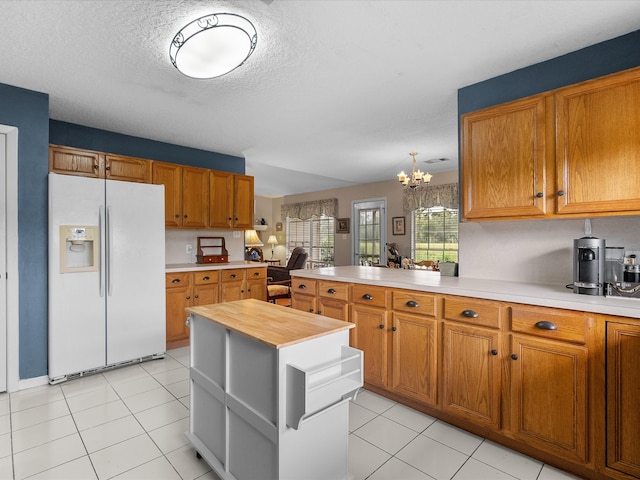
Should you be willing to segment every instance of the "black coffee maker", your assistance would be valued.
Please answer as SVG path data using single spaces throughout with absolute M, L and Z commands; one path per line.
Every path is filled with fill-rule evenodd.
M 576 239 L 574 241 L 573 288 L 574 293 L 590 295 L 604 295 L 605 283 L 605 240 L 589 236 Z

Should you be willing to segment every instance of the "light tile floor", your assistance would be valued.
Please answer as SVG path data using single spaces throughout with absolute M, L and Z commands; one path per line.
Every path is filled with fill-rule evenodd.
M 219 479 L 203 460 L 199 460 L 184 435 L 189 421 L 188 347 L 169 351 L 164 359 L 125 367 L 51 386 L 47 385 L 0 396 L 0 479 L 129 479 L 134 480 L 155 479 Z M 555 480 L 575 478 L 541 463 L 370 392 L 364 390 L 350 406 L 349 470 L 352 480 L 445 480 L 519 479 L 524 480 Z

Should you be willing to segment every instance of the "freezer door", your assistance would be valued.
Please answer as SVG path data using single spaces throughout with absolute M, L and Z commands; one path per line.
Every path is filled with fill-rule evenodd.
M 104 226 L 101 222 L 100 212 L 104 210 L 104 180 L 53 174 L 49 174 L 49 200 L 48 301 L 49 313 L 48 336 L 48 374 L 51 379 L 104 366 L 106 358 L 105 343 L 105 299 L 100 290 L 104 285 Z M 98 270 L 94 271 L 78 271 L 61 273 L 61 246 L 60 229 L 62 225 L 67 226 L 99 226 L 97 243 L 94 247 L 100 250 Z M 64 248 L 72 248 L 65 243 Z
M 166 335 L 165 312 L 165 279 L 164 186 L 128 182 L 106 181 L 107 253 L 107 284 L 106 288 L 107 306 L 107 364 L 114 364 L 164 352 Z

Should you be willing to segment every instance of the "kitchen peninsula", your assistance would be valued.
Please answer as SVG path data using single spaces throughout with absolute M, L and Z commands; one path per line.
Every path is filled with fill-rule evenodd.
M 188 308 L 192 333 L 190 374 L 191 382 L 190 428 L 187 435 L 197 451 L 223 480 L 249 478 L 274 479 L 346 479 L 348 475 L 348 402 L 362 385 L 362 352 L 348 345 L 348 333 L 352 324 L 260 301 L 251 299 L 226 303 Z
M 637 374 L 637 359 L 640 355 L 640 300 L 575 294 L 563 285 L 543 285 L 469 278 L 444 277 L 429 271 L 348 266 L 292 271 L 292 308 L 350 321 L 357 327 L 351 331 L 350 346 L 364 351 L 364 384 L 368 389 L 579 476 L 594 479 L 640 479 L 640 445 L 639 428 L 640 380 Z

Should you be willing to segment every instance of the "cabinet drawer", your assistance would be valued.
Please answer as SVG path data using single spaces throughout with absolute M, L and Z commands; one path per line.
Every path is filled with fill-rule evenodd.
M 233 282 L 240 281 L 244 280 L 245 270 L 243 269 L 231 269 L 227 270 L 221 270 L 221 282 Z
M 417 314 L 435 316 L 435 295 L 423 294 L 410 291 L 392 291 L 392 300 L 393 310 Z
M 204 271 L 202 272 L 194 272 L 193 275 L 195 285 L 202 285 L 213 284 L 218 283 L 219 279 L 219 271 Z
M 444 318 L 450 320 L 461 321 L 475 325 L 496 328 L 500 328 L 501 322 L 501 313 L 502 305 L 496 302 L 460 297 L 445 297 L 444 302 Z
M 251 279 L 266 278 L 266 268 L 264 267 L 260 267 L 258 268 L 250 268 L 246 270 L 246 275 L 247 279 Z
M 386 293 L 387 289 L 383 287 L 376 287 L 368 285 L 359 285 L 352 285 L 352 302 L 354 303 L 386 308 L 388 305 L 387 295 Z
M 311 295 L 316 296 L 316 280 L 311 280 L 304 278 L 292 278 L 292 293 Z
M 179 287 L 189 286 L 190 282 L 191 272 L 178 272 L 176 273 L 167 273 L 165 277 L 166 279 L 166 288 Z
M 322 281 L 318 281 L 318 297 L 336 299 L 348 301 L 349 293 L 349 284 L 343 283 L 330 282 Z
M 534 307 L 518 306 L 516 305 L 511 307 L 511 331 L 518 332 L 543 337 L 569 341 L 579 343 L 586 343 L 587 319 L 583 313 L 542 307 Z

